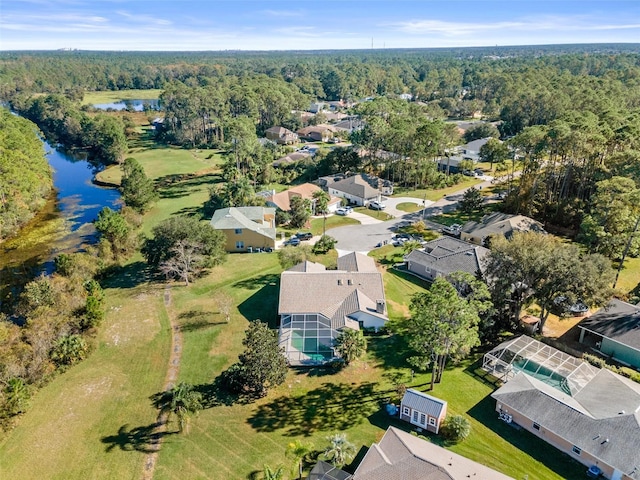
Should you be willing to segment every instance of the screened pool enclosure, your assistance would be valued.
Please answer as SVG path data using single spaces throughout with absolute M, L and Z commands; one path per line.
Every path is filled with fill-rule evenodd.
M 576 394 L 597 374 L 598 369 L 577 358 L 556 349 L 527 336 L 521 336 L 502 343 L 483 356 L 483 369 L 505 382 L 514 377 L 517 373 L 522 372 L 547 384 L 571 396 Z
M 281 320 L 280 335 L 280 346 L 285 348 L 285 353 L 292 365 L 314 364 L 326 362 L 334 358 L 333 344 L 335 339 L 340 333 L 336 330 L 331 328 L 331 321 L 322 315 L 318 314 L 296 314 L 283 316 Z

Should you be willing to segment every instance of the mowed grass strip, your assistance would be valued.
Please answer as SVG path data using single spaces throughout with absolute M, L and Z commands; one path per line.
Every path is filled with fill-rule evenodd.
M 143 460 L 157 412 L 151 405 L 149 397 L 161 389 L 167 369 L 170 346 L 170 334 L 167 316 L 162 303 L 162 287 L 144 284 L 130 289 L 107 289 L 107 315 L 97 339 L 97 347 L 88 359 L 58 377 L 38 392 L 19 424 L 4 440 L 0 447 L 0 478 L 41 479 L 83 479 L 92 478 L 109 479 L 138 478 L 142 469 Z
M 158 99 L 163 90 L 159 89 L 128 89 L 130 90 L 108 91 L 102 91 L 84 92 L 82 103 L 84 105 L 110 103 L 118 102 L 124 100 L 151 100 Z

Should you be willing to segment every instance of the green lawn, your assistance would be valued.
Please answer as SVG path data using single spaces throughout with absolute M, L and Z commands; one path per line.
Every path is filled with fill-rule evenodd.
M 137 99 L 144 100 L 149 100 L 158 99 L 163 90 L 157 89 L 150 89 L 140 90 L 130 89 L 132 90 L 106 91 L 85 92 L 83 97 L 82 104 L 97 104 L 118 102 L 122 100 L 133 100 Z
M 401 202 L 403 203 L 399 203 L 396 207 L 397 209 L 405 212 L 412 213 L 420 210 L 423 208 L 422 205 L 417 204 L 412 202 Z
M 422 199 L 426 198 L 427 200 L 436 201 L 442 199 L 443 197 L 472 186 L 482 182 L 482 180 L 474 177 L 466 177 L 463 181 L 457 184 L 447 188 L 434 190 L 435 189 L 426 189 L 410 190 L 398 187 L 394 189 L 394 197 L 412 197 Z
M 353 211 L 364 214 L 376 219 L 383 221 L 389 220 L 395 218 L 389 214 L 379 210 L 375 210 L 365 207 L 356 207 Z
M 326 218 L 326 230 L 342 226 L 359 224 L 360 223 L 356 220 L 347 216 L 331 215 Z M 324 218 L 313 218 L 311 221 L 311 232 L 315 235 L 321 235 L 323 231 Z

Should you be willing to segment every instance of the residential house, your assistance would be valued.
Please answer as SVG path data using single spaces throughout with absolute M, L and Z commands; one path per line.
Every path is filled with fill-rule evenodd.
M 227 252 L 245 252 L 252 248 L 275 248 L 276 233 L 275 224 L 275 208 L 255 207 L 231 207 L 216 210 L 211 220 L 211 224 L 214 229 L 222 231 L 226 237 L 226 243 L 225 248 Z
M 437 434 L 446 416 L 447 410 L 447 402 L 414 389 L 407 389 L 401 401 L 400 410 L 400 419 L 408 422 L 418 427 Z
M 414 250 L 405 257 L 406 266 L 408 271 L 429 281 L 434 281 L 437 277 L 446 276 L 457 271 L 464 271 L 475 276 L 484 272 L 486 260 L 489 250 L 481 246 L 474 245 L 448 236 L 444 236 L 423 244 L 423 248 Z
M 321 185 L 325 185 L 327 190 L 330 195 L 346 199 L 349 203 L 361 206 L 367 205 L 370 201 L 379 200 L 384 195 L 389 195 L 393 193 L 393 187 L 391 182 L 382 180 L 377 177 L 364 174 L 356 174 L 342 179 L 341 176 L 329 177 L 323 177 L 320 181 Z
M 329 463 L 322 461 L 318 461 L 311 471 L 306 480 L 352 480 L 352 475 L 338 468 Z
M 275 126 L 270 128 L 265 131 L 265 137 L 270 140 L 282 145 L 286 145 L 293 144 L 298 142 L 299 138 L 297 134 L 283 127 L 279 126 Z
M 323 111 L 325 107 L 325 103 L 323 102 L 311 102 L 310 106 L 308 111 L 314 114 L 316 114 Z
M 462 146 L 462 153 L 463 158 L 471 160 L 475 162 L 480 162 L 480 151 L 481 147 L 487 143 L 492 137 L 484 138 L 472 141 Z
M 300 138 L 305 138 L 314 141 L 328 142 L 334 135 L 335 130 L 331 125 L 319 124 L 321 125 L 309 126 L 305 127 L 301 129 L 297 132 Z
M 356 116 L 348 116 L 348 117 L 337 123 L 333 125 L 338 132 L 342 131 L 343 132 L 351 133 L 355 131 L 359 130 L 363 128 L 365 124 L 363 120 Z
M 466 480 L 472 479 L 483 480 L 514 480 L 505 475 L 430 442 L 393 427 L 389 427 L 378 444 L 374 443 L 368 450 L 353 475 L 353 480 Z
M 470 221 L 464 224 L 461 230 L 460 240 L 479 245 L 486 245 L 489 237 L 493 235 L 502 235 L 509 239 L 517 231 L 523 232 L 534 231 L 532 232 L 546 233 L 541 223 L 528 217 L 521 215 L 514 215 L 498 212 L 486 215 L 478 222 L 474 221 Z
M 289 154 L 274 161 L 272 164 L 275 167 L 281 167 L 297 162 L 311 159 L 312 156 L 310 152 L 304 151 L 297 151 Z
M 313 365 L 325 363 L 338 357 L 333 348 L 335 340 L 343 329 L 380 328 L 388 321 L 382 275 L 378 271 L 372 258 L 358 253 L 351 253 L 337 259 L 337 270 L 327 270 L 323 265 L 307 261 L 299 264 L 283 272 L 281 276 L 278 313 L 281 320 L 279 335 L 279 342 L 291 365 Z
M 604 354 L 611 357 L 620 362 L 628 364 L 640 370 L 640 307 L 613 298 L 608 305 L 584 320 L 578 325 L 580 329 L 580 342 L 597 348 Z
M 285 211 L 291 210 L 291 206 L 290 202 L 293 197 L 301 197 L 310 201 L 311 207 L 311 211 L 315 212 L 315 203 L 316 201 L 313 195 L 317 192 L 323 191 L 322 189 L 316 185 L 309 183 L 305 183 L 276 194 L 275 191 L 269 192 L 271 194 L 264 195 L 267 205 Z M 341 205 L 341 199 L 336 197 L 330 197 L 328 204 L 328 212 L 334 212 Z
M 506 383 L 491 395 L 496 401 L 496 410 L 502 420 L 516 425 L 530 432 L 589 468 L 598 469 L 606 478 L 616 480 L 640 480 L 640 385 L 607 369 L 599 369 L 556 349 L 528 337 L 523 336 L 505 342 L 486 354 L 483 361 L 483 368 L 496 377 L 506 379 Z

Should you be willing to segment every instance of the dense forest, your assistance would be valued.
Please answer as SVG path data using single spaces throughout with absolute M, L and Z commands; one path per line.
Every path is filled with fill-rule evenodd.
M 12 115 L 6 108 L 0 108 L 0 241 L 14 234 L 17 230 L 34 216 L 44 204 L 52 188 L 52 172 L 46 159 L 42 141 L 38 137 L 37 126 L 25 119 Z
M 236 185 L 258 185 L 275 181 L 285 182 L 334 172 L 343 167 L 368 170 L 404 186 L 437 188 L 451 183 L 451 177 L 438 172 L 434 160 L 445 155 L 460 139 L 447 120 L 479 116 L 497 125 L 504 146 L 485 150 L 484 157 L 500 167 L 505 161 L 514 160 L 522 175 L 505 202 L 509 211 L 527 214 L 578 237 L 592 250 L 620 257 L 626 233 L 633 223 L 640 171 L 640 51 L 638 45 L 585 45 L 451 49 L 350 51 L 338 52 L 174 52 L 170 53 L 62 52 L 6 52 L 0 55 L 0 97 L 38 124 L 44 132 L 64 143 L 87 149 L 106 164 L 123 160 L 126 149 L 126 127 L 121 117 L 88 111 L 78 105 L 85 91 L 159 87 L 165 120 L 160 141 L 187 147 L 220 147 L 233 152 L 225 177 Z M 267 128 L 278 124 L 294 130 L 303 124 L 298 112 L 317 100 L 341 100 L 357 103 L 346 112 L 362 117 L 365 127 L 349 137 L 358 152 L 338 150 L 312 163 L 303 162 L 277 170 L 270 165 L 282 152 L 276 148 L 262 147 L 257 140 Z M 616 205 L 617 216 L 599 214 L 596 210 L 611 210 Z M 631 253 L 640 253 L 640 240 L 636 239 Z M 398 100 L 400 94 L 411 94 L 411 101 Z

